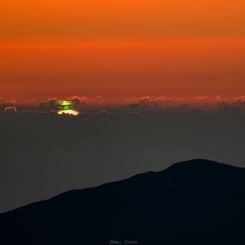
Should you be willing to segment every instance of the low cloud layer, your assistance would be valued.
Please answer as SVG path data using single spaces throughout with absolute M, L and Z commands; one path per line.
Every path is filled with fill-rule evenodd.
M 73 101 L 75 107 L 79 110 L 84 111 L 95 110 L 96 108 L 99 110 L 116 110 L 119 112 L 140 112 L 144 111 L 153 112 L 167 109 L 190 110 L 202 109 L 221 110 L 241 111 L 245 110 L 245 96 L 243 95 L 235 97 L 227 97 L 220 95 L 212 96 L 206 95 L 202 95 L 190 97 L 178 96 L 147 96 L 109 99 L 101 95 L 95 96 L 85 96 L 73 95 L 73 96 L 61 98 L 56 97 L 52 97 L 40 102 L 34 98 L 23 101 L 19 101 L 16 99 L 5 100 L 0 98 L 2 112 L 6 106 L 15 106 L 20 108 L 28 108 L 32 111 L 39 111 L 48 112 L 54 110 L 57 106 L 59 100 L 64 99 Z

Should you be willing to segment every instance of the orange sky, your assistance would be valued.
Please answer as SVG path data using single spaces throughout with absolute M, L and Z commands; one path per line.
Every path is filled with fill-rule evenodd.
M 234 96 L 245 94 L 245 2 L 241 0 L 173 0 L 169 1 L 155 0 L 32 0 L 8 0 L 0 4 L 0 96 L 4 97 L 19 96 L 31 97 L 44 96 L 96 95 L 100 94 L 109 96 L 136 95 L 162 95 L 166 94 L 179 95 L 199 95 L 206 94 L 217 95 L 221 94 Z

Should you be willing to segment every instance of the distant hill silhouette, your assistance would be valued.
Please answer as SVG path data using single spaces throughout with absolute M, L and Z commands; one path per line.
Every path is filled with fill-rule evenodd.
M 37 245 L 76 245 L 133 244 L 156 245 L 183 244 L 208 245 L 213 244 L 217 245 L 228 244 L 232 245 L 245 244 L 245 169 L 230 166 L 210 161 L 200 159 L 175 164 L 163 171 L 140 174 L 125 180 L 106 184 L 98 187 L 81 190 L 70 191 L 46 201 L 35 203 L 0 215 L 0 244 L 6 245 L 10 244 Z

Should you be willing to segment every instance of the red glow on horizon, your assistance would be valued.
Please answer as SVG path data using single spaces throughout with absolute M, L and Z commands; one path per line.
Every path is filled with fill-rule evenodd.
M 215 96 L 222 94 L 226 97 L 234 97 L 245 92 L 244 74 L 245 38 L 209 37 L 174 37 L 164 38 L 111 39 L 48 39 L 5 41 L 0 42 L 1 67 L 0 80 L 0 96 L 7 97 L 45 98 L 51 96 L 66 97 L 78 93 L 94 96 L 100 94 L 107 98 L 143 96 L 144 94 L 174 96 L 194 97 L 200 94 Z

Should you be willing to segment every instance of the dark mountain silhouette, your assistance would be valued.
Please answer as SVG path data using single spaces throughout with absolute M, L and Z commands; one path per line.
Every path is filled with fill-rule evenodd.
M 232 245 L 245 244 L 245 169 L 234 167 L 205 160 L 193 160 L 175 164 L 162 172 L 149 172 L 135 176 L 125 180 L 107 184 L 98 187 L 81 190 L 70 191 L 46 201 L 35 203 L 0 215 L 0 244 L 50 245 L 77 244 L 91 245 L 118 244 L 143 244 L 148 245 L 167 244 L 203 244 L 207 245 L 214 244 L 228 244 Z

